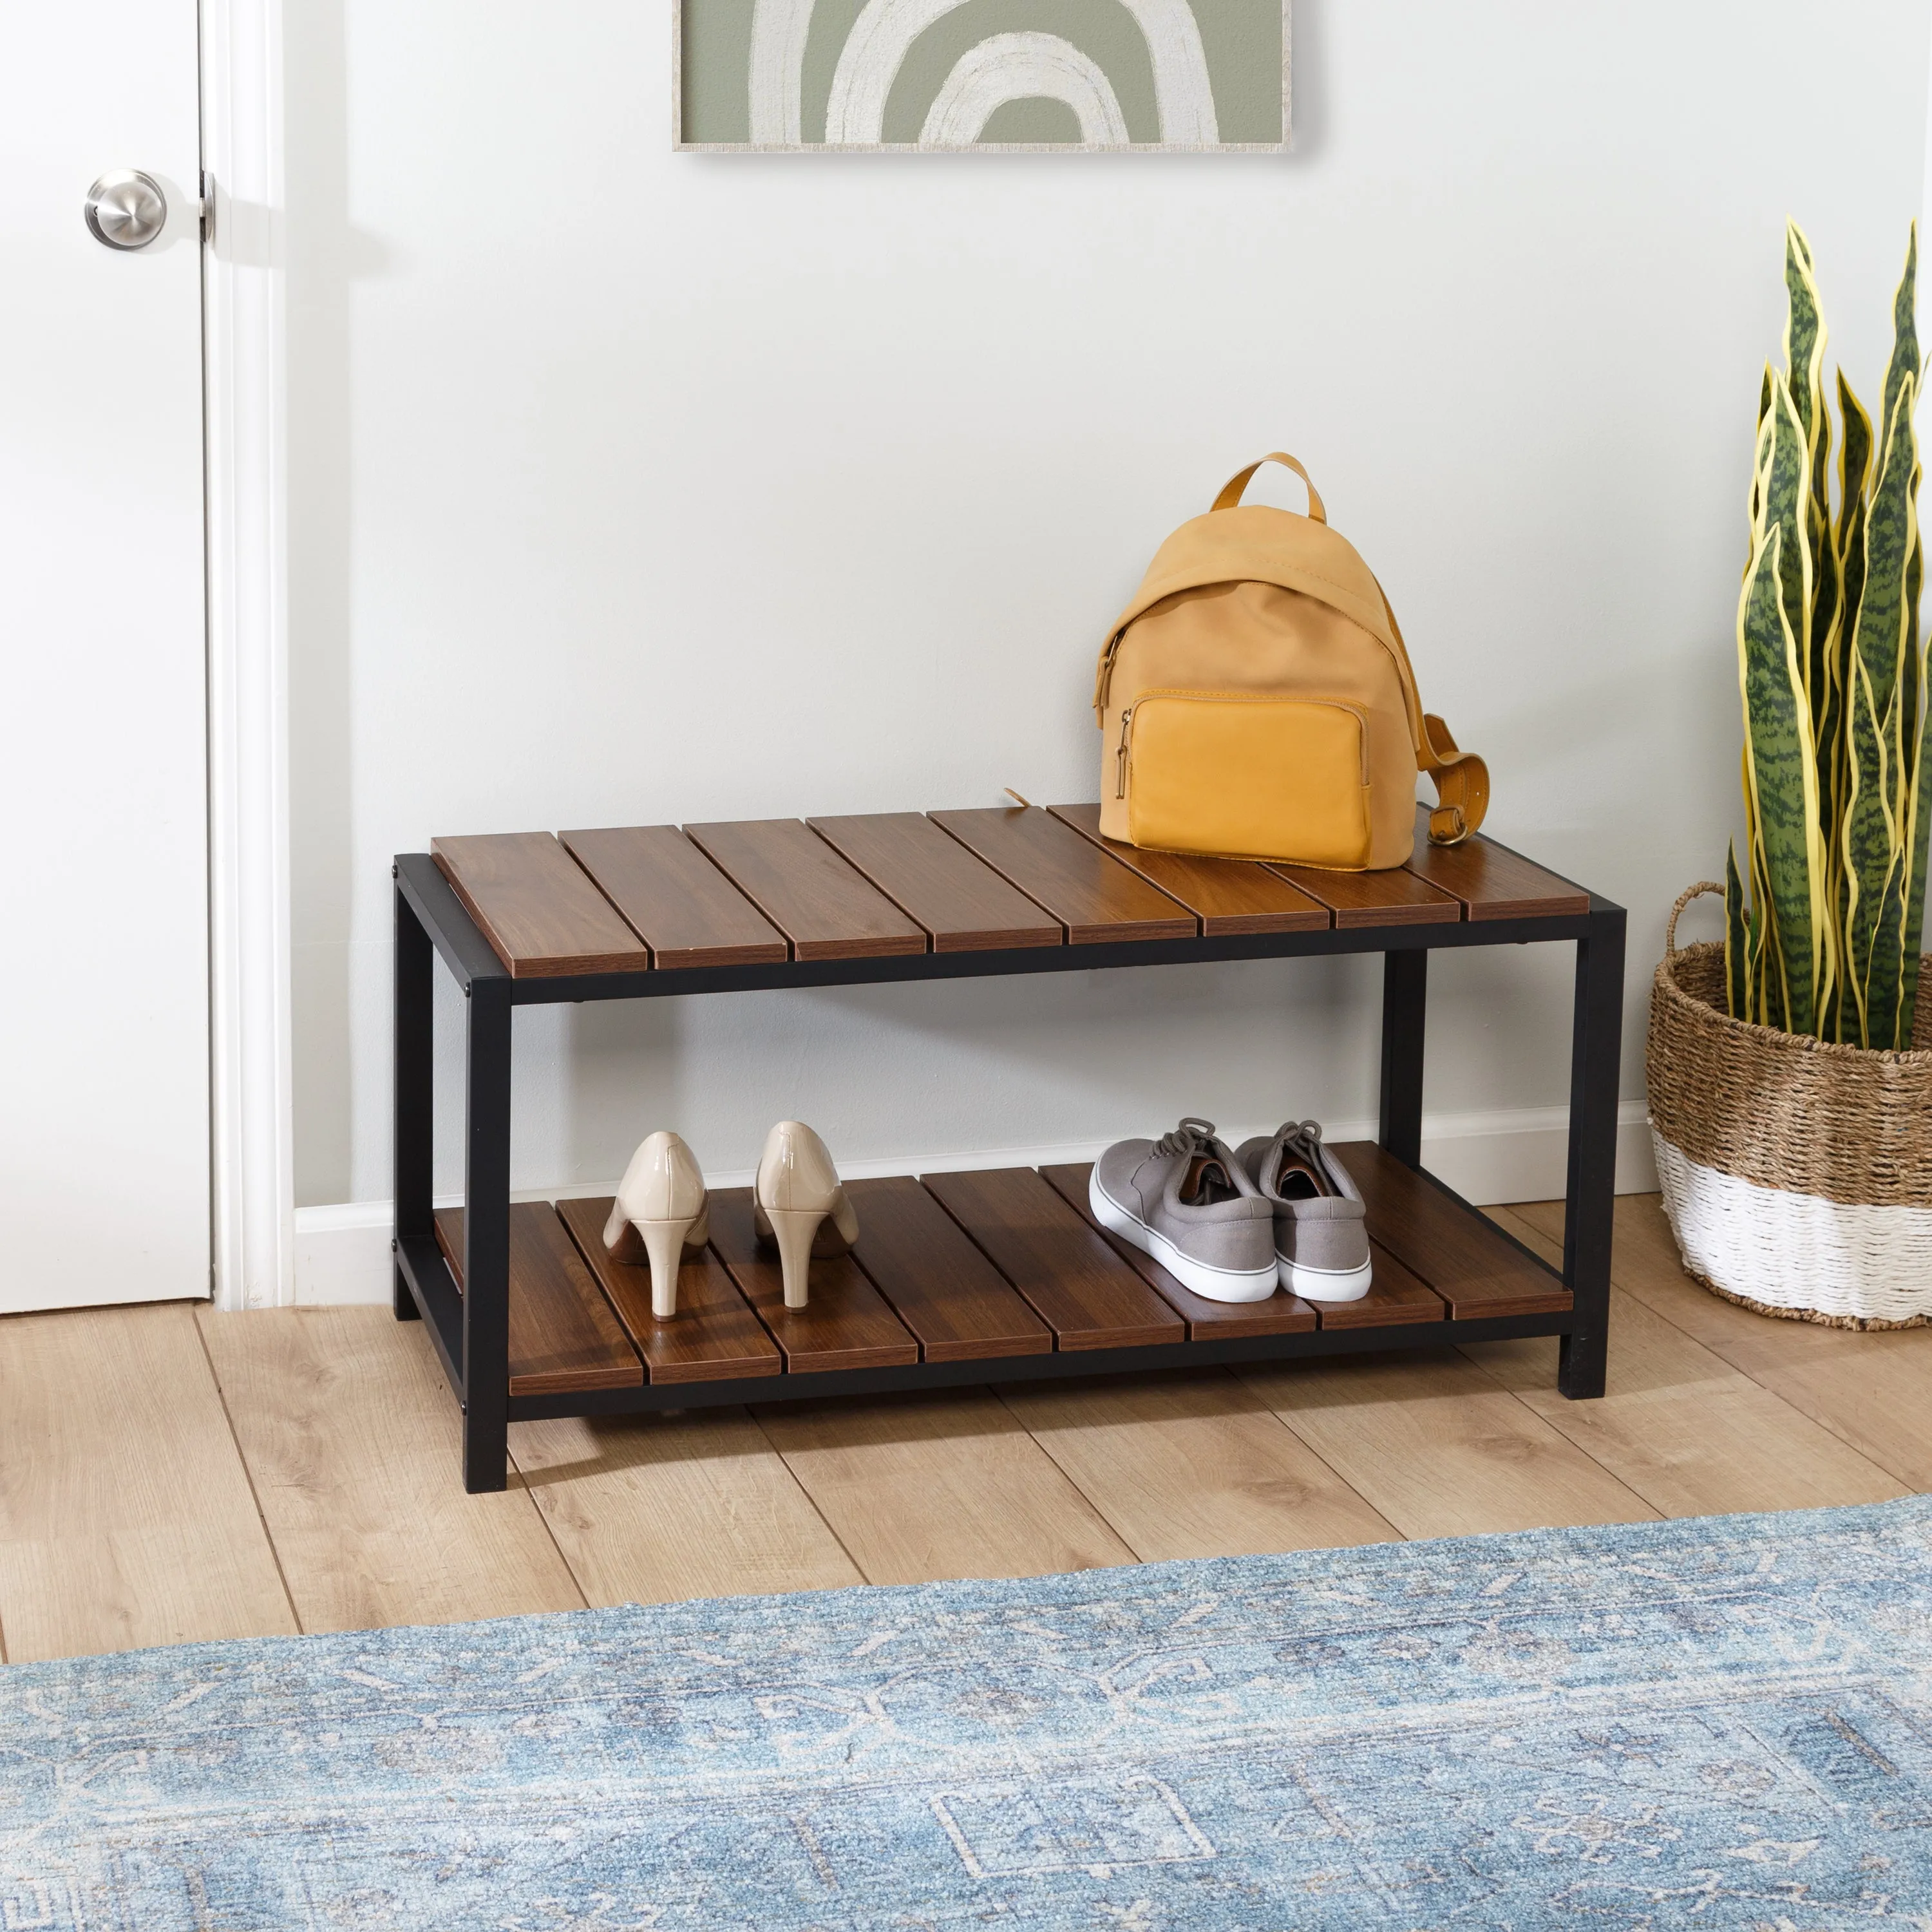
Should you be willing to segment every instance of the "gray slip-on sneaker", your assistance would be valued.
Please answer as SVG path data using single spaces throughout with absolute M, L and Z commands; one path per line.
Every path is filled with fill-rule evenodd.
M 1190 1118 L 1160 1141 L 1126 1140 L 1107 1148 L 1094 1166 L 1090 1180 L 1090 1206 L 1102 1225 L 1151 1256 L 1198 1295 L 1222 1303 L 1264 1300 L 1275 1292 L 1278 1270 L 1275 1253 L 1274 1210 L 1228 1148 L 1216 1138 L 1212 1124 Z
M 1287 1123 L 1272 1137 L 1257 1137 L 1243 1144 L 1236 1157 L 1261 1194 L 1272 1204 L 1280 1286 L 1305 1299 L 1320 1302 L 1355 1301 L 1367 1294 L 1372 1277 L 1364 1203 L 1358 1189 L 1337 1156 L 1322 1143 L 1320 1125 L 1312 1120 Z

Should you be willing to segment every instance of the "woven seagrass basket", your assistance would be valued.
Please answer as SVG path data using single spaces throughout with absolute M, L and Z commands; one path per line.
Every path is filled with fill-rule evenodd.
M 1676 919 L 1694 897 L 1724 889 L 1708 881 L 1690 889 L 1673 907 L 1652 989 L 1647 1054 L 1650 1120 L 1664 1204 L 1688 1271 L 1716 1294 L 1766 1314 L 1859 1329 L 1911 1327 L 1932 1322 L 1932 956 L 1925 959 L 1911 1052 L 1881 1052 L 1823 1042 L 1731 1018 L 1726 1011 L 1724 946 L 1703 943 L 1676 949 Z

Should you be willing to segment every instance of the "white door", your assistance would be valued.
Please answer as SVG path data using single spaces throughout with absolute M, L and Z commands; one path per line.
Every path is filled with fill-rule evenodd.
M 8 843 L 0 906 L 0 1312 L 207 1294 L 210 1268 L 206 787 L 197 32 L 196 0 L 118 0 L 107 8 L 22 0 L 0 13 L 0 817 Z M 90 185 L 113 170 L 142 170 L 161 187 L 169 208 L 159 238 L 135 253 L 105 247 L 82 220 Z

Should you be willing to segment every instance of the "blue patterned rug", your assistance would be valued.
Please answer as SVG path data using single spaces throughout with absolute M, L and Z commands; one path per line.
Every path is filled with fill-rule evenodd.
M 446 1628 L 211 1645 L 0 1670 L 0 1925 L 11 1932 L 243 1932 L 244 1928 L 475 1932 L 856 1932 L 1074 1928 L 1109 1932 L 1696 1927 L 1809 1932 L 1932 1924 L 1932 1500 L 1092 1572 L 1052 1578 L 632 1608 Z

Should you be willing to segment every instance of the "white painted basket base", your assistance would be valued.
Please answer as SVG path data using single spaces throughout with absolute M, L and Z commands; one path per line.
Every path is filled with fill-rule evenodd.
M 1693 1161 L 1653 1128 L 1652 1132 L 1664 1207 L 1688 1268 L 1730 1294 L 1769 1306 L 1868 1321 L 1904 1322 L 1932 1315 L 1932 1209 L 1900 1205 L 1853 1205 L 1758 1185 Z

